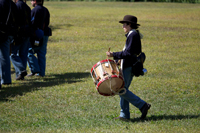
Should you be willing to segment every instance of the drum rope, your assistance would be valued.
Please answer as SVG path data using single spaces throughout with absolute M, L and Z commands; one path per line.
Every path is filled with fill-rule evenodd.
M 122 95 L 126 93 L 126 89 L 124 88 L 122 88 L 119 90 L 117 92 L 112 89 L 112 82 L 111 84 L 112 77 L 110 76 L 108 77 L 110 81 L 110 88 L 111 92 L 112 92 L 116 95 Z M 118 93 L 123 90 L 124 90 L 122 93 Z

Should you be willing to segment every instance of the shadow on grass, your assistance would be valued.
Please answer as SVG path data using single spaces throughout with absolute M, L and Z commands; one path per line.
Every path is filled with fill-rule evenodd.
M 53 31 L 57 29 L 63 29 L 63 27 L 68 28 L 74 26 L 71 24 L 54 24 L 56 25 L 51 25 L 49 26 L 51 29 Z
M 161 115 L 155 116 L 157 115 L 153 115 L 149 117 L 148 117 L 144 120 L 140 120 L 140 118 L 135 118 L 130 120 L 130 122 L 134 122 L 132 123 L 138 122 L 149 121 L 153 121 L 168 120 L 175 120 L 190 119 L 196 119 L 200 117 L 200 115 Z
M 21 96 L 28 92 L 36 91 L 41 89 L 41 87 L 47 87 L 64 84 L 70 84 L 78 82 L 82 82 L 83 80 L 83 78 L 91 76 L 89 72 L 79 72 L 77 73 L 71 73 L 59 74 L 47 75 L 44 77 L 38 77 L 34 76 L 33 78 L 27 78 L 26 76 L 24 83 L 23 81 L 20 83 L 15 83 L 20 85 L 18 86 L 13 86 L 11 85 L 5 88 L 3 86 L 0 91 L 0 102 L 6 101 L 10 101 L 7 99 L 10 97 Z

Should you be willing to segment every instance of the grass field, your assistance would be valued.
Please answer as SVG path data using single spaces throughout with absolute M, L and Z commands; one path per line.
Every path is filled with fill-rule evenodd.
M 142 133 L 146 132 L 151 133 L 196 133 L 200 132 L 200 58 L 200 4 L 194 4 L 166 3 L 161 3 L 97 2 L 45 2 L 45 6 L 49 9 L 51 16 L 51 22 L 50 26 L 53 31 L 53 36 L 49 38 L 47 57 L 47 65 L 46 76 L 42 78 L 35 77 L 27 78 L 23 81 L 15 81 L 15 74 L 12 66 L 12 74 L 13 84 L 8 86 L 2 86 L 0 93 L 0 132 L 50 132 L 113 132 Z M 100 96 L 97 91 L 90 75 L 90 70 L 94 64 L 101 60 L 106 59 L 106 52 L 110 46 L 112 51 L 118 51 L 122 50 L 126 39 L 123 32 L 122 25 L 118 23 L 126 14 L 131 14 L 138 17 L 138 23 L 141 24 L 140 31 L 144 36 L 142 40 L 143 50 L 147 56 L 144 66 L 148 71 L 147 75 L 133 79 L 132 83 L 129 89 L 134 93 L 146 101 L 152 104 L 146 120 L 142 121 L 138 120 L 141 114 L 137 108 L 130 106 L 131 116 L 131 122 L 126 122 L 113 120 L 113 118 L 118 116 L 120 112 L 119 100 L 119 96 L 109 97 Z

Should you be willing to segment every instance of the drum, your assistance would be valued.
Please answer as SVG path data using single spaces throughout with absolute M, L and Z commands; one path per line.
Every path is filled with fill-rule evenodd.
M 126 89 L 122 87 L 124 87 L 124 82 L 123 77 L 118 68 L 118 67 L 114 61 L 109 59 L 108 59 L 97 62 L 92 68 L 91 71 L 91 75 L 95 85 L 96 85 L 96 88 L 99 93 L 100 94 L 104 96 L 112 96 L 117 94 L 118 95 L 124 94 L 126 91 Z M 120 93 L 121 92 L 123 93 Z

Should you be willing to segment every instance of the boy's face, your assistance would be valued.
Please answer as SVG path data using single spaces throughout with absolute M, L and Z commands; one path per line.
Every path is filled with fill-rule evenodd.
M 129 33 L 127 32 L 131 31 L 130 23 L 129 26 L 127 23 L 123 23 L 123 28 L 125 33 Z

